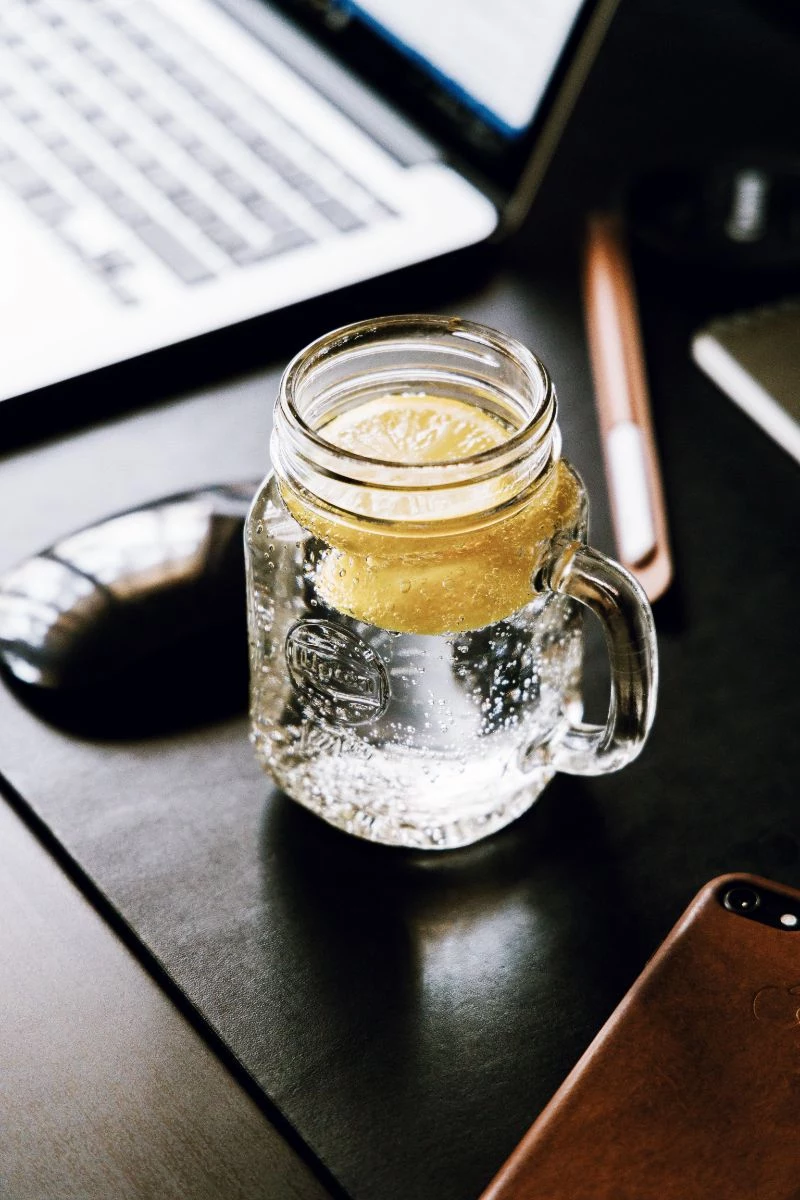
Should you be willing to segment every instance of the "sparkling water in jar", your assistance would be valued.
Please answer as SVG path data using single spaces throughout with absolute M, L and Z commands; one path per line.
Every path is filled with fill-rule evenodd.
M 657 666 L 652 614 L 641 588 L 624 569 L 587 545 L 587 497 L 581 481 L 562 454 L 555 391 L 544 365 L 522 345 L 491 329 L 461 320 L 426 316 L 400 316 L 353 324 L 321 338 L 294 358 L 281 381 L 271 446 L 273 469 L 256 495 L 246 525 L 252 741 L 260 763 L 287 794 L 332 824 L 357 836 L 396 845 L 439 850 L 469 844 L 508 824 L 531 805 L 556 771 L 592 775 L 619 769 L 638 755 L 654 715 Z M 611 665 L 611 701 L 605 726 L 581 723 L 582 605 L 594 612 L 604 628 Z

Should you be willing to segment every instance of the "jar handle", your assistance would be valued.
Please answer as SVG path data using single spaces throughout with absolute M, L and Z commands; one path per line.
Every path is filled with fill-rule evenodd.
M 654 717 L 658 674 L 657 644 L 652 612 L 641 586 L 624 568 L 601 553 L 580 542 L 560 546 L 536 580 L 545 589 L 572 598 L 585 606 L 598 617 L 602 625 L 610 661 L 611 679 L 609 712 L 605 726 L 582 723 L 572 724 L 550 749 L 550 761 L 557 771 L 580 775 L 596 775 L 618 770 L 634 759 L 643 747 Z

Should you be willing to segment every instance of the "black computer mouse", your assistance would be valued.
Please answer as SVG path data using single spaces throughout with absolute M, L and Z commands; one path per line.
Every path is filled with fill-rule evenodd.
M 7 682 L 26 704 L 48 720 L 87 736 L 136 737 L 178 729 L 246 708 L 247 646 L 244 561 L 242 535 L 245 516 L 258 481 L 217 485 L 171 496 L 114 516 L 67 537 L 0 576 L 0 668 Z

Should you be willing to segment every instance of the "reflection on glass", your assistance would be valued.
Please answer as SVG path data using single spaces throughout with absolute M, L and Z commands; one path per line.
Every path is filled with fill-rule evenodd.
M 55 559 L 40 557 L 26 562 L 9 574 L 0 593 L 0 638 L 7 642 L 21 642 L 33 647 L 43 647 L 54 626 L 67 615 L 89 602 L 97 590 L 93 582 L 76 573 Z
M 210 530 L 211 506 L 199 502 L 191 505 L 175 503 L 126 514 L 67 538 L 58 547 L 59 558 L 106 586 L 117 599 L 124 599 L 134 593 L 138 594 L 155 584 L 160 586 L 196 575 L 202 569 Z

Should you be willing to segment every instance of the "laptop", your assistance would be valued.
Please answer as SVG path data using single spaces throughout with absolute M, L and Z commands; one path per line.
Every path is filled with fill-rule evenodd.
M 516 225 L 526 212 L 615 7 L 614 0 L 321 0 L 150 0 L 3 0 L 0 17 L 0 400 L 28 393 L 475 243 Z

